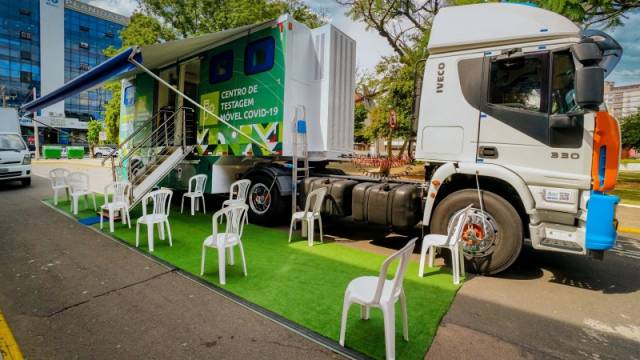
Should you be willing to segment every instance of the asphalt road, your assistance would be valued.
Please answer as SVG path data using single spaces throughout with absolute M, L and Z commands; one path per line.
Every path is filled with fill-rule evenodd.
M 0 305 L 26 358 L 33 359 L 63 359 L 86 358 L 96 359 L 135 358 L 179 359 L 183 358 L 250 359 L 328 359 L 337 355 L 269 320 L 228 300 L 204 287 L 118 243 L 100 235 L 42 204 L 40 200 L 49 194 L 48 181 L 34 175 L 32 188 L 24 188 L 8 183 L 0 185 Z
M 619 239 L 616 250 L 607 252 L 603 261 L 564 254 L 526 251 L 513 267 L 499 277 L 474 277 L 466 281 L 441 325 L 426 359 L 541 359 L 640 359 L 640 241 L 627 238 Z

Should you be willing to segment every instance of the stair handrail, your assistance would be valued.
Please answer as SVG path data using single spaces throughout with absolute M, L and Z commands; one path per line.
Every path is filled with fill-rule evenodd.
M 120 158 L 117 167 L 121 168 L 123 163 L 127 160 L 138 150 L 145 147 L 149 147 L 148 144 L 149 140 L 154 139 L 157 134 L 162 131 L 166 132 L 168 124 L 175 118 L 175 116 L 181 112 L 183 113 L 187 110 L 194 112 L 193 108 L 183 106 L 179 108 L 160 124 L 159 124 L 155 130 L 148 135 L 141 141 L 132 148 L 130 150 L 124 157 Z M 182 119 L 183 127 L 183 144 L 187 144 L 184 141 L 184 130 L 185 119 L 184 115 Z M 115 168 L 112 162 L 113 171 L 114 175 L 114 182 L 115 180 Z M 165 142 L 168 142 L 167 135 L 165 133 Z M 165 143 L 164 146 L 168 146 Z
M 159 111 L 151 117 L 144 121 L 143 125 L 134 130 L 131 134 L 124 139 L 119 145 L 108 154 L 108 157 L 102 159 L 101 165 L 102 167 L 108 158 L 111 162 L 112 176 L 114 182 L 117 181 L 115 166 L 115 157 L 119 150 L 121 150 L 126 144 L 137 136 L 143 130 L 152 125 L 154 120 L 159 116 L 166 113 L 171 113 L 172 111 L 163 109 Z
M 152 121 L 160 115 L 164 113 L 173 113 L 169 110 L 161 110 L 147 120 L 145 120 L 143 126 L 138 127 L 137 129 L 121 142 L 120 142 L 118 146 L 109 153 L 109 156 L 112 157 L 122 148 L 140 132 L 148 126 L 152 124 Z M 105 158 L 101 161 L 103 166 L 108 158 Z
M 176 110 L 173 114 L 157 127 L 152 133 L 148 135 L 141 141 L 130 150 L 127 155 L 120 160 L 120 164 L 125 160 L 129 158 L 134 151 L 144 147 L 148 147 L 149 146 L 144 146 L 149 140 L 154 138 L 155 135 L 161 131 L 166 131 L 166 125 L 181 111 L 189 110 L 192 111 L 194 110 L 190 107 L 182 106 Z M 183 122 L 184 124 L 184 117 Z

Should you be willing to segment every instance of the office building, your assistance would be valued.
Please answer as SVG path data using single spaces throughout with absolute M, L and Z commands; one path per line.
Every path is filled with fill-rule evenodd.
M 620 119 L 636 113 L 640 110 L 640 84 L 635 84 L 620 86 L 615 86 L 615 83 L 611 81 L 605 81 L 605 85 L 604 94 L 605 102 L 610 113 L 618 119 Z
M 128 23 L 128 18 L 75 0 L 0 0 L 0 94 L 0 105 L 11 107 L 18 107 L 32 99 L 34 87 L 38 97 L 61 86 L 66 82 L 106 60 L 103 50 L 111 46 L 118 49 L 122 44 L 118 33 Z M 86 133 L 87 123 L 93 119 L 102 120 L 104 116 L 103 107 L 110 97 L 109 93 L 103 89 L 94 89 L 80 94 L 42 110 L 35 118 L 49 125 L 63 129 L 77 137 L 82 137 Z M 73 142 L 65 136 L 59 136 L 58 132 L 45 129 L 40 134 L 41 143 L 65 143 Z M 22 121 L 23 133 L 33 134 L 32 125 L 30 121 Z

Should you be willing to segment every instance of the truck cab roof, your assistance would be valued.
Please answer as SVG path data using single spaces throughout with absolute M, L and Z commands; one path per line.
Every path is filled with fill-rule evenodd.
M 580 38 L 582 32 L 581 28 L 566 18 L 556 13 L 529 5 L 506 3 L 487 3 L 462 6 L 455 6 L 442 8 L 435 17 L 427 50 L 432 54 L 473 49 L 479 49 L 519 43 L 575 37 Z

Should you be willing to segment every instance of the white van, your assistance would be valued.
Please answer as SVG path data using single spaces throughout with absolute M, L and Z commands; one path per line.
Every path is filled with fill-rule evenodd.
M 31 185 L 31 155 L 27 145 L 22 138 L 19 132 L 20 128 L 17 113 L 15 109 L 5 108 L 0 108 L 0 143 L 0 181 L 11 180 L 20 180 L 25 187 Z
M 31 185 L 31 155 L 26 144 L 22 138 L 18 133 L 0 132 L 0 181 L 11 180 L 20 180 L 25 187 Z

